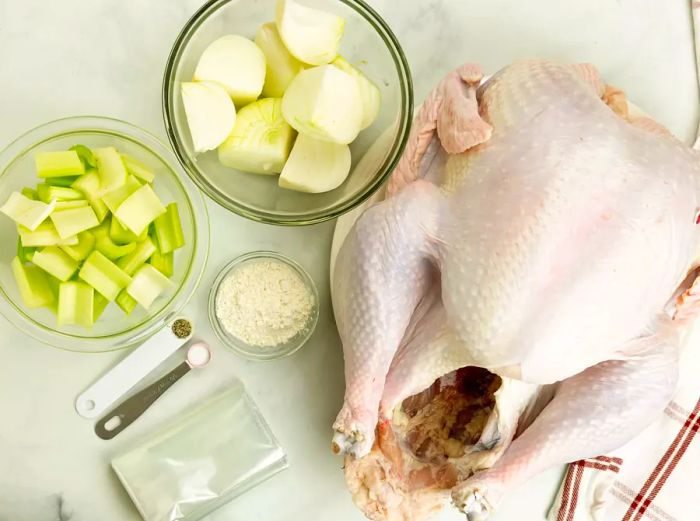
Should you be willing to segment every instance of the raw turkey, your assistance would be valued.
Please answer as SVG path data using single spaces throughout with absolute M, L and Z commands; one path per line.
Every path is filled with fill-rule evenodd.
M 364 211 L 343 242 L 333 272 L 333 304 L 344 351 L 346 384 L 345 401 L 334 425 L 333 450 L 345 454 L 346 481 L 358 507 L 372 520 L 421 521 L 443 506 L 448 499 L 471 520 L 486 519 L 508 492 L 546 468 L 608 452 L 629 440 L 660 413 L 675 391 L 679 342 L 697 310 L 700 286 L 695 277 L 698 260 L 699 157 L 648 116 L 633 115 L 622 92 L 604 83 L 593 66 L 532 60 L 517 62 L 483 82 L 480 66 L 465 65 L 450 73 L 431 93 L 416 118 L 405 153 L 388 184 L 386 198 Z

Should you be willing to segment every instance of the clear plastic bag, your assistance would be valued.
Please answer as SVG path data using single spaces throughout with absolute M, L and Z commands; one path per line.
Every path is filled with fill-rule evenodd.
M 254 402 L 247 394 L 241 382 L 236 380 L 232 387 L 217 395 L 161 433 L 145 440 L 136 447 L 112 460 L 112 466 L 145 521 L 196 521 L 288 466 L 285 452 L 278 443 Z

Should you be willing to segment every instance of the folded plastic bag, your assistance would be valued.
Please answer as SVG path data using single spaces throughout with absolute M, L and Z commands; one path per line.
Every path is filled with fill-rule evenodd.
M 236 380 L 232 387 L 212 398 L 183 418 L 178 420 L 160 433 L 145 440 L 136 447 L 112 460 L 111 465 L 145 521 L 196 521 L 288 466 L 286 456 L 255 404 L 245 391 L 241 382 Z

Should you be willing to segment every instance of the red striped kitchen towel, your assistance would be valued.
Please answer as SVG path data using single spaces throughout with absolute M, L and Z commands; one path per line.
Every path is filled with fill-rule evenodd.
M 626 445 L 608 455 L 576 462 L 569 466 L 548 517 L 548 521 L 700 521 L 700 326 L 696 323 L 681 356 L 679 388 L 674 398 L 659 419 Z

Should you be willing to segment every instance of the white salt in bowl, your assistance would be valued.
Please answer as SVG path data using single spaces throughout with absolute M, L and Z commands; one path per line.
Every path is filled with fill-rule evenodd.
M 298 263 L 279 253 L 270 251 L 256 251 L 238 257 L 225 266 L 217 277 L 210 292 L 208 310 L 210 322 L 217 336 L 224 345 L 239 355 L 248 359 L 258 361 L 265 361 L 274 360 L 291 355 L 296 352 L 307 342 L 314 332 L 319 316 L 318 294 L 315 284 L 309 275 Z M 297 274 L 312 297 L 312 305 L 307 321 L 294 336 L 282 343 L 267 346 L 253 345 L 231 334 L 224 326 L 217 313 L 217 302 L 223 283 L 240 268 L 247 264 L 263 261 L 265 260 L 283 264 L 289 267 Z

